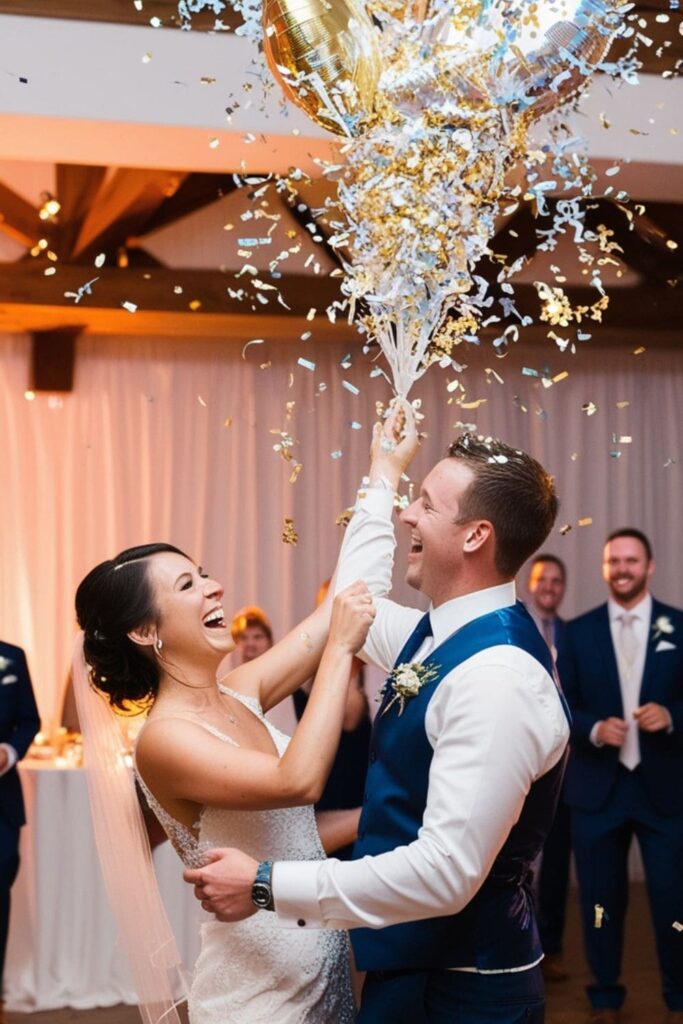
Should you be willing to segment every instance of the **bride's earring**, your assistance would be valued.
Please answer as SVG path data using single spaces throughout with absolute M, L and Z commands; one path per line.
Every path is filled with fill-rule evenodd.
M 155 642 L 155 647 L 156 651 L 160 654 L 162 650 L 163 646 L 163 642 L 161 638 L 157 638 Z

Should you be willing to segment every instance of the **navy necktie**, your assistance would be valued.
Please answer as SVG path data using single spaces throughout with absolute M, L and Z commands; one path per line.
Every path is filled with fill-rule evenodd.
M 426 613 L 418 622 L 413 632 L 408 639 L 399 657 L 401 663 L 410 662 L 418 651 L 427 638 L 433 635 L 432 627 L 429 613 Z
M 429 613 L 426 614 L 419 620 L 413 632 L 408 638 L 404 646 L 400 652 L 395 663 L 394 668 L 402 664 L 410 663 L 424 642 L 426 638 L 433 635 Z M 375 728 L 385 707 L 393 695 L 389 684 L 390 675 L 383 690 L 383 698 L 377 715 L 375 719 Z

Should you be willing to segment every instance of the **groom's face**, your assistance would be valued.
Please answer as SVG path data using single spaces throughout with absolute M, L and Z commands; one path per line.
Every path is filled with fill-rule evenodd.
M 456 524 L 463 498 L 474 478 L 472 471 L 457 458 L 447 458 L 438 463 L 423 481 L 419 497 L 400 515 L 401 521 L 410 528 L 411 545 L 405 581 L 426 594 L 437 605 L 458 595 L 458 583 L 463 563 L 463 542 L 467 532 L 467 524 Z

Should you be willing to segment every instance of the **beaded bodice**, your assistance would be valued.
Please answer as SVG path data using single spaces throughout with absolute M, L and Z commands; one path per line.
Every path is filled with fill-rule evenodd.
M 206 851 L 217 846 L 235 846 L 258 859 L 320 859 L 325 856 L 317 832 L 313 810 L 311 806 L 264 810 L 228 810 L 217 807 L 204 806 L 192 830 L 177 820 L 164 809 L 154 796 L 136 768 L 136 777 L 149 804 L 183 863 L 189 867 L 201 866 Z M 271 724 L 265 716 L 258 700 L 219 684 L 219 690 L 238 700 L 254 714 L 267 728 L 279 756 L 285 752 L 290 739 Z M 187 719 L 193 722 L 223 742 L 239 747 L 236 740 L 195 715 L 187 715 Z

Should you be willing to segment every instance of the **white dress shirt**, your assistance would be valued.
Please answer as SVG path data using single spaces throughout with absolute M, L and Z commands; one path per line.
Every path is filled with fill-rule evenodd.
M 636 736 L 639 728 L 631 714 L 639 704 L 639 696 L 645 664 L 652 612 L 652 598 L 649 591 L 639 603 L 630 609 L 626 609 L 610 597 L 607 602 L 610 631 L 618 672 L 622 701 L 623 714 L 630 730 L 634 730 Z M 630 669 L 624 664 L 620 655 L 621 630 L 622 626 L 621 617 L 624 613 L 633 616 L 633 632 L 637 642 L 637 652 Z M 591 729 L 589 739 L 596 746 L 604 746 L 597 739 L 597 731 L 601 723 L 597 721 Z
M 536 659 L 518 647 L 500 645 L 478 653 L 447 674 L 434 691 L 425 715 L 425 731 L 433 749 L 427 803 L 418 838 L 408 845 L 380 855 L 355 861 L 277 862 L 273 870 L 273 889 L 276 912 L 284 927 L 349 928 L 361 926 L 380 928 L 407 921 L 453 914 L 463 909 L 478 891 L 519 815 L 532 783 L 555 765 L 565 749 L 570 731 L 554 682 Z M 367 489 L 348 528 L 338 572 L 338 589 L 369 571 L 375 593 L 380 593 L 377 569 L 384 573 L 384 593 L 390 585 L 394 540 L 391 525 L 392 492 Z M 429 611 L 434 637 L 417 654 L 418 659 L 472 619 L 515 603 L 514 582 L 455 599 Z M 362 656 L 389 671 L 422 613 L 382 598 Z M 470 964 L 452 965 L 466 970 Z

